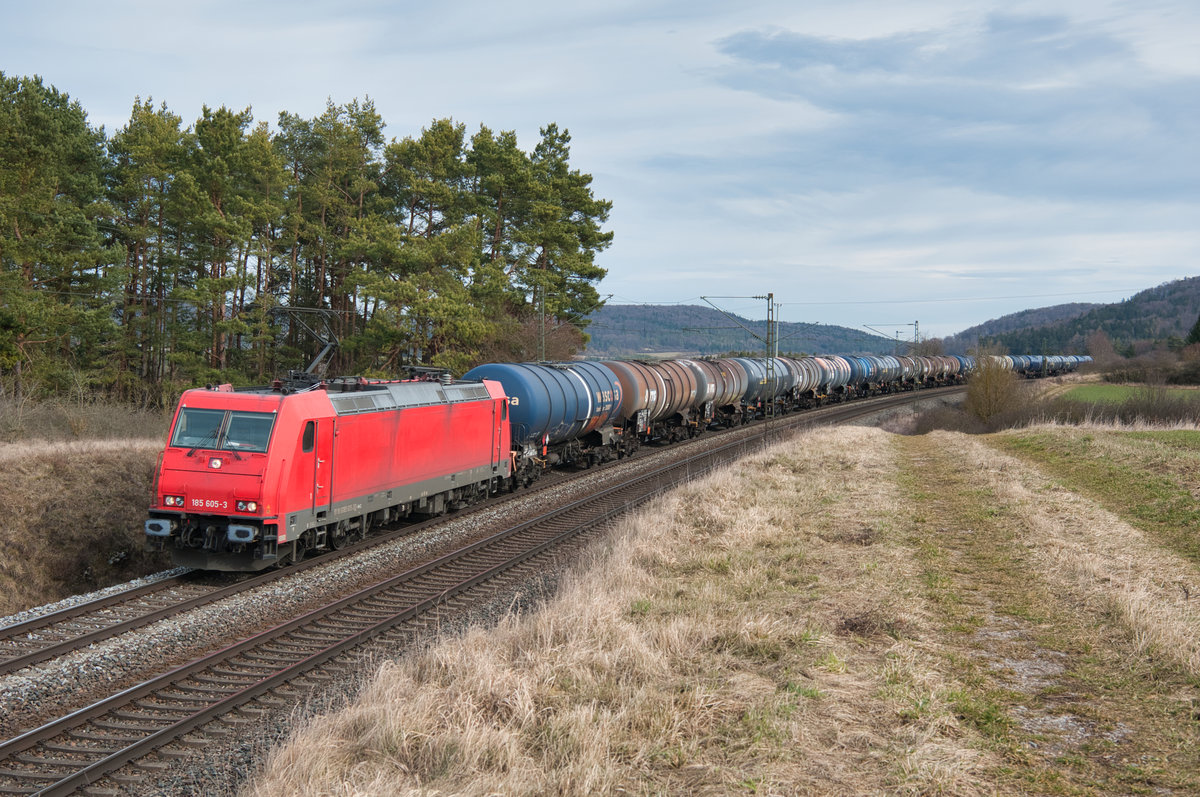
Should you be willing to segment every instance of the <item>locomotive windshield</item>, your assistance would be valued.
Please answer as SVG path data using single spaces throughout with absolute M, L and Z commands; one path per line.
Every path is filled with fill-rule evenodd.
M 180 413 L 171 437 L 171 445 L 178 447 L 257 452 L 266 452 L 275 417 L 274 413 L 188 408 L 183 408 Z

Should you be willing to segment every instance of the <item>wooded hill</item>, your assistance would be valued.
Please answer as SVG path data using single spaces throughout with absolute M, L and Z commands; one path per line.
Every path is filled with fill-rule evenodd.
M 969 329 L 943 341 L 948 353 L 961 353 L 976 345 L 995 346 L 1011 353 L 1087 353 L 1088 337 L 1100 330 L 1111 340 L 1117 351 L 1127 356 L 1158 345 L 1174 348 L 1181 346 L 1200 316 L 1200 276 L 1165 283 L 1140 292 L 1122 302 L 1107 304 L 1066 304 L 1009 315 Z
M 945 350 L 950 353 L 963 354 L 978 347 L 980 340 L 995 340 L 997 337 L 1008 333 L 1046 327 L 1076 318 L 1101 305 L 1090 303 L 1070 303 L 1021 311 L 984 322 L 942 339 Z
M 649 357 L 666 355 L 697 356 L 744 352 L 761 356 L 765 349 L 766 322 L 736 316 L 732 319 L 716 309 L 691 305 L 607 305 L 591 315 L 587 331 L 591 338 L 584 353 L 589 357 Z M 779 326 L 779 353 L 876 354 L 895 353 L 896 341 L 866 332 L 840 326 L 781 322 Z

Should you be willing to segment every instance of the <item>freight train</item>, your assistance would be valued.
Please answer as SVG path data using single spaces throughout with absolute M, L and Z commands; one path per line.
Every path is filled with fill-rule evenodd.
M 688 439 L 712 427 L 738 426 L 754 419 L 848 399 L 962 382 L 977 363 L 971 356 L 822 356 L 792 357 L 486 364 L 469 371 L 462 380 L 425 376 L 404 380 L 370 380 L 359 378 L 277 380 L 270 386 L 235 390 L 228 385 L 186 391 L 180 399 L 160 462 L 145 532 L 149 549 L 169 551 L 176 565 L 223 571 L 253 571 L 297 562 L 310 552 L 337 549 L 362 539 L 373 527 L 407 517 L 435 516 L 531 482 L 550 466 L 586 467 L 632 455 L 641 445 Z M 1060 374 L 1078 369 L 1089 357 L 1021 355 L 995 358 L 998 365 L 1027 377 Z

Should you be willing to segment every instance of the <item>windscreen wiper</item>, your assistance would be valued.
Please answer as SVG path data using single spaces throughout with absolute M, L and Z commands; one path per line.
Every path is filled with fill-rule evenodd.
M 202 448 L 207 448 L 210 441 L 215 442 L 220 430 L 220 423 L 219 425 L 213 429 L 193 447 L 188 452 L 186 456 L 190 457 L 194 455 L 196 451 Z

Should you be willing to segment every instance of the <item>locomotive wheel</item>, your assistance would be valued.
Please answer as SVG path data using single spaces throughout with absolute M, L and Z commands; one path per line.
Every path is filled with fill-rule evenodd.
M 292 543 L 292 553 L 290 559 L 290 564 L 295 564 L 301 562 L 305 557 L 307 550 L 303 536 Z
M 348 541 L 348 522 L 344 520 L 338 522 L 330 529 L 328 540 L 329 547 L 333 550 L 338 550 L 345 546 Z
M 309 551 L 314 547 L 315 539 L 315 533 L 312 529 L 304 532 L 295 542 L 293 561 L 297 563 L 301 562 L 306 556 Z
M 361 516 L 357 529 L 350 530 L 349 539 L 352 542 L 357 542 L 362 540 L 366 537 L 370 530 L 371 524 L 371 514 Z

